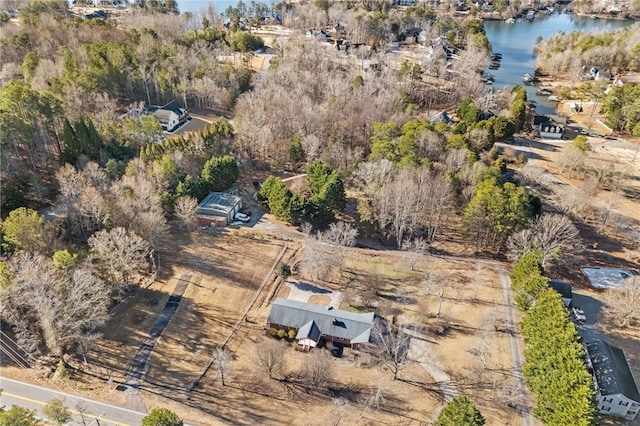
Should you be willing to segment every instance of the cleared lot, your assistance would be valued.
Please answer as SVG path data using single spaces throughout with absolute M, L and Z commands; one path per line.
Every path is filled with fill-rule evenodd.
M 410 267 L 403 253 L 354 249 L 347 253 L 341 266 L 340 282 L 317 284 L 343 295 L 339 308 L 354 311 L 375 311 L 389 319 L 411 327 L 412 343 L 411 357 L 394 381 L 392 373 L 376 358 L 364 352 L 345 351 L 343 358 L 333 358 L 326 348 L 313 350 L 330 363 L 331 375 L 312 389 L 303 387 L 299 381 L 305 365 L 315 354 L 294 351 L 289 343 L 268 337 L 265 324 L 272 299 L 289 296 L 291 288 L 279 280 L 270 285 L 228 346 L 234 358 L 226 387 L 222 385 L 215 369 L 209 370 L 196 390 L 190 393 L 176 388 L 156 387 L 145 393 L 146 404 L 167 406 L 183 413 L 189 423 L 198 424 L 282 424 L 297 423 L 321 425 L 335 422 L 338 417 L 345 424 L 368 424 L 372 422 L 415 424 L 434 421 L 446 397 L 455 393 L 469 395 L 478 405 L 490 424 L 518 424 L 520 396 L 509 395 L 515 385 L 508 335 L 503 319 L 505 315 L 501 282 L 497 272 L 491 268 L 471 262 L 462 262 L 423 257 Z M 163 343 L 154 354 L 156 360 L 149 377 L 176 384 L 185 378 L 184 370 L 206 358 L 207 351 L 200 348 L 211 348 L 229 326 L 223 319 L 234 317 L 225 305 L 221 307 L 216 300 L 229 298 L 231 304 L 245 306 L 251 293 L 231 285 L 225 296 L 202 284 L 189 288 L 202 294 L 198 302 L 183 305 L 166 331 L 174 327 L 171 333 L 163 335 Z M 257 355 L 275 341 L 285 352 L 285 367 L 273 381 L 256 364 Z M 379 391 L 385 396 L 376 409 L 367 403 Z M 444 291 L 439 322 L 434 318 L 440 302 L 439 293 Z M 363 306 L 362 301 L 369 298 L 375 308 Z M 326 297 L 327 293 L 314 292 L 311 296 Z

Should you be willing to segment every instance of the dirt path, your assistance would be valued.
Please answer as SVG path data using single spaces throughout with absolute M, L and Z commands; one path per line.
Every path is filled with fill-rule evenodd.
M 520 339 L 516 337 L 517 331 L 513 301 L 511 295 L 511 282 L 509 276 L 503 267 L 494 265 L 493 267 L 499 272 L 503 289 L 504 302 L 506 307 L 505 318 L 509 337 L 509 341 L 514 367 L 514 374 L 516 379 L 518 392 L 522 395 L 522 401 L 520 405 L 520 409 L 523 426 L 528 426 L 533 425 L 533 420 L 531 414 L 529 398 L 527 394 L 527 390 L 522 373 L 523 369 L 523 361 L 522 357 L 523 353 L 520 343 Z
M 437 358 L 431 349 L 430 343 L 422 339 L 411 339 L 411 343 L 409 351 L 409 356 L 418 362 L 421 367 L 435 380 L 443 395 L 443 397 L 447 402 L 456 397 L 458 393 L 454 383 L 451 378 L 442 367 Z
M 146 412 L 146 408 L 140 392 L 140 386 L 146 374 L 149 364 L 149 358 L 158 339 L 168 324 L 179 305 L 183 295 L 191 279 L 192 274 L 182 274 L 177 280 L 173 293 L 169 298 L 163 310 L 158 316 L 150 329 L 146 338 L 129 364 L 125 384 L 126 388 L 125 395 L 125 407 L 133 410 Z

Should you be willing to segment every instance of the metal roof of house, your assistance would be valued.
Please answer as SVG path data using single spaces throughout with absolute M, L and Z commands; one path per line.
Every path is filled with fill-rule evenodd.
M 630 399 L 640 403 L 640 393 L 637 386 L 623 351 L 619 348 L 610 345 L 604 341 L 600 340 L 584 344 L 592 364 L 598 388 L 601 395 L 610 395 L 621 394 Z
M 163 110 L 166 110 L 176 112 L 179 116 L 182 112 L 182 108 L 179 103 L 175 100 L 173 100 L 160 108 Z
M 212 192 L 197 206 L 196 210 L 197 214 L 213 216 L 222 215 L 226 216 L 234 209 L 237 204 L 241 202 L 241 198 L 232 194 L 220 192 Z
M 300 328 L 296 336 L 296 339 L 311 339 L 317 343 L 322 333 L 321 332 L 316 323 L 312 320 Z
M 170 110 L 160 109 L 158 109 L 153 112 L 153 114 L 160 123 L 169 123 L 171 114 L 174 112 Z
M 571 284 L 565 281 L 551 279 L 549 282 L 549 286 L 557 292 L 564 298 L 571 299 L 572 297 L 572 288 Z
M 549 121 L 553 121 L 549 117 L 541 115 L 535 115 L 533 121 L 533 125 L 536 126 L 541 124 L 545 124 L 551 122 Z
M 322 334 L 344 339 L 354 343 L 365 343 L 369 342 L 375 312 L 361 314 L 295 301 L 279 298 L 273 304 L 267 320 L 270 323 L 298 329 L 300 333 L 308 328 L 308 334 L 311 334 L 314 324 Z

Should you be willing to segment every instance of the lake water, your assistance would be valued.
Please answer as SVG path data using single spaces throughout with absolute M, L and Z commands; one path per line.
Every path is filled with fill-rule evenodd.
M 574 31 L 596 32 L 605 31 L 612 31 L 630 25 L 634 21 L 583 18 L 568 14 L 560 14 L 556 13 L 533 21 L 523 20 L 514 24 L 509 24 L 503 21 L 485 21 L 484 25 L 487 36 L 492 45 L 493 51 L 503 55 L 499 70 L 487 70 L 495 76 L 494 89 L 498 90 L 516 85 L 524 86 L 527 90 L 529 99 L 534 100 L 538 106 L 535 111 L 540 114 L 554 114 L 555 104 L 548 101 L 546 97 L 539 96 L 535 94 L 537 88 L 532 85 L 523 85 L 522 78 L 524 73 L 534 74 L 536 56 L 534 52 L 535 40 L 539 36 L 545 39 L 560 31 L 567 33 Z

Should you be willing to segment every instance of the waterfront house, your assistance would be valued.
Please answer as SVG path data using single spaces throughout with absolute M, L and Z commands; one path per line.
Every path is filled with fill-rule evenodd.
M 538 115 L 534 116 L 533 127 L 538 133 L 541 138 L 562 139 L 564 132 L 564 127 L 558 124 L 550 118 L 545 116 Z

